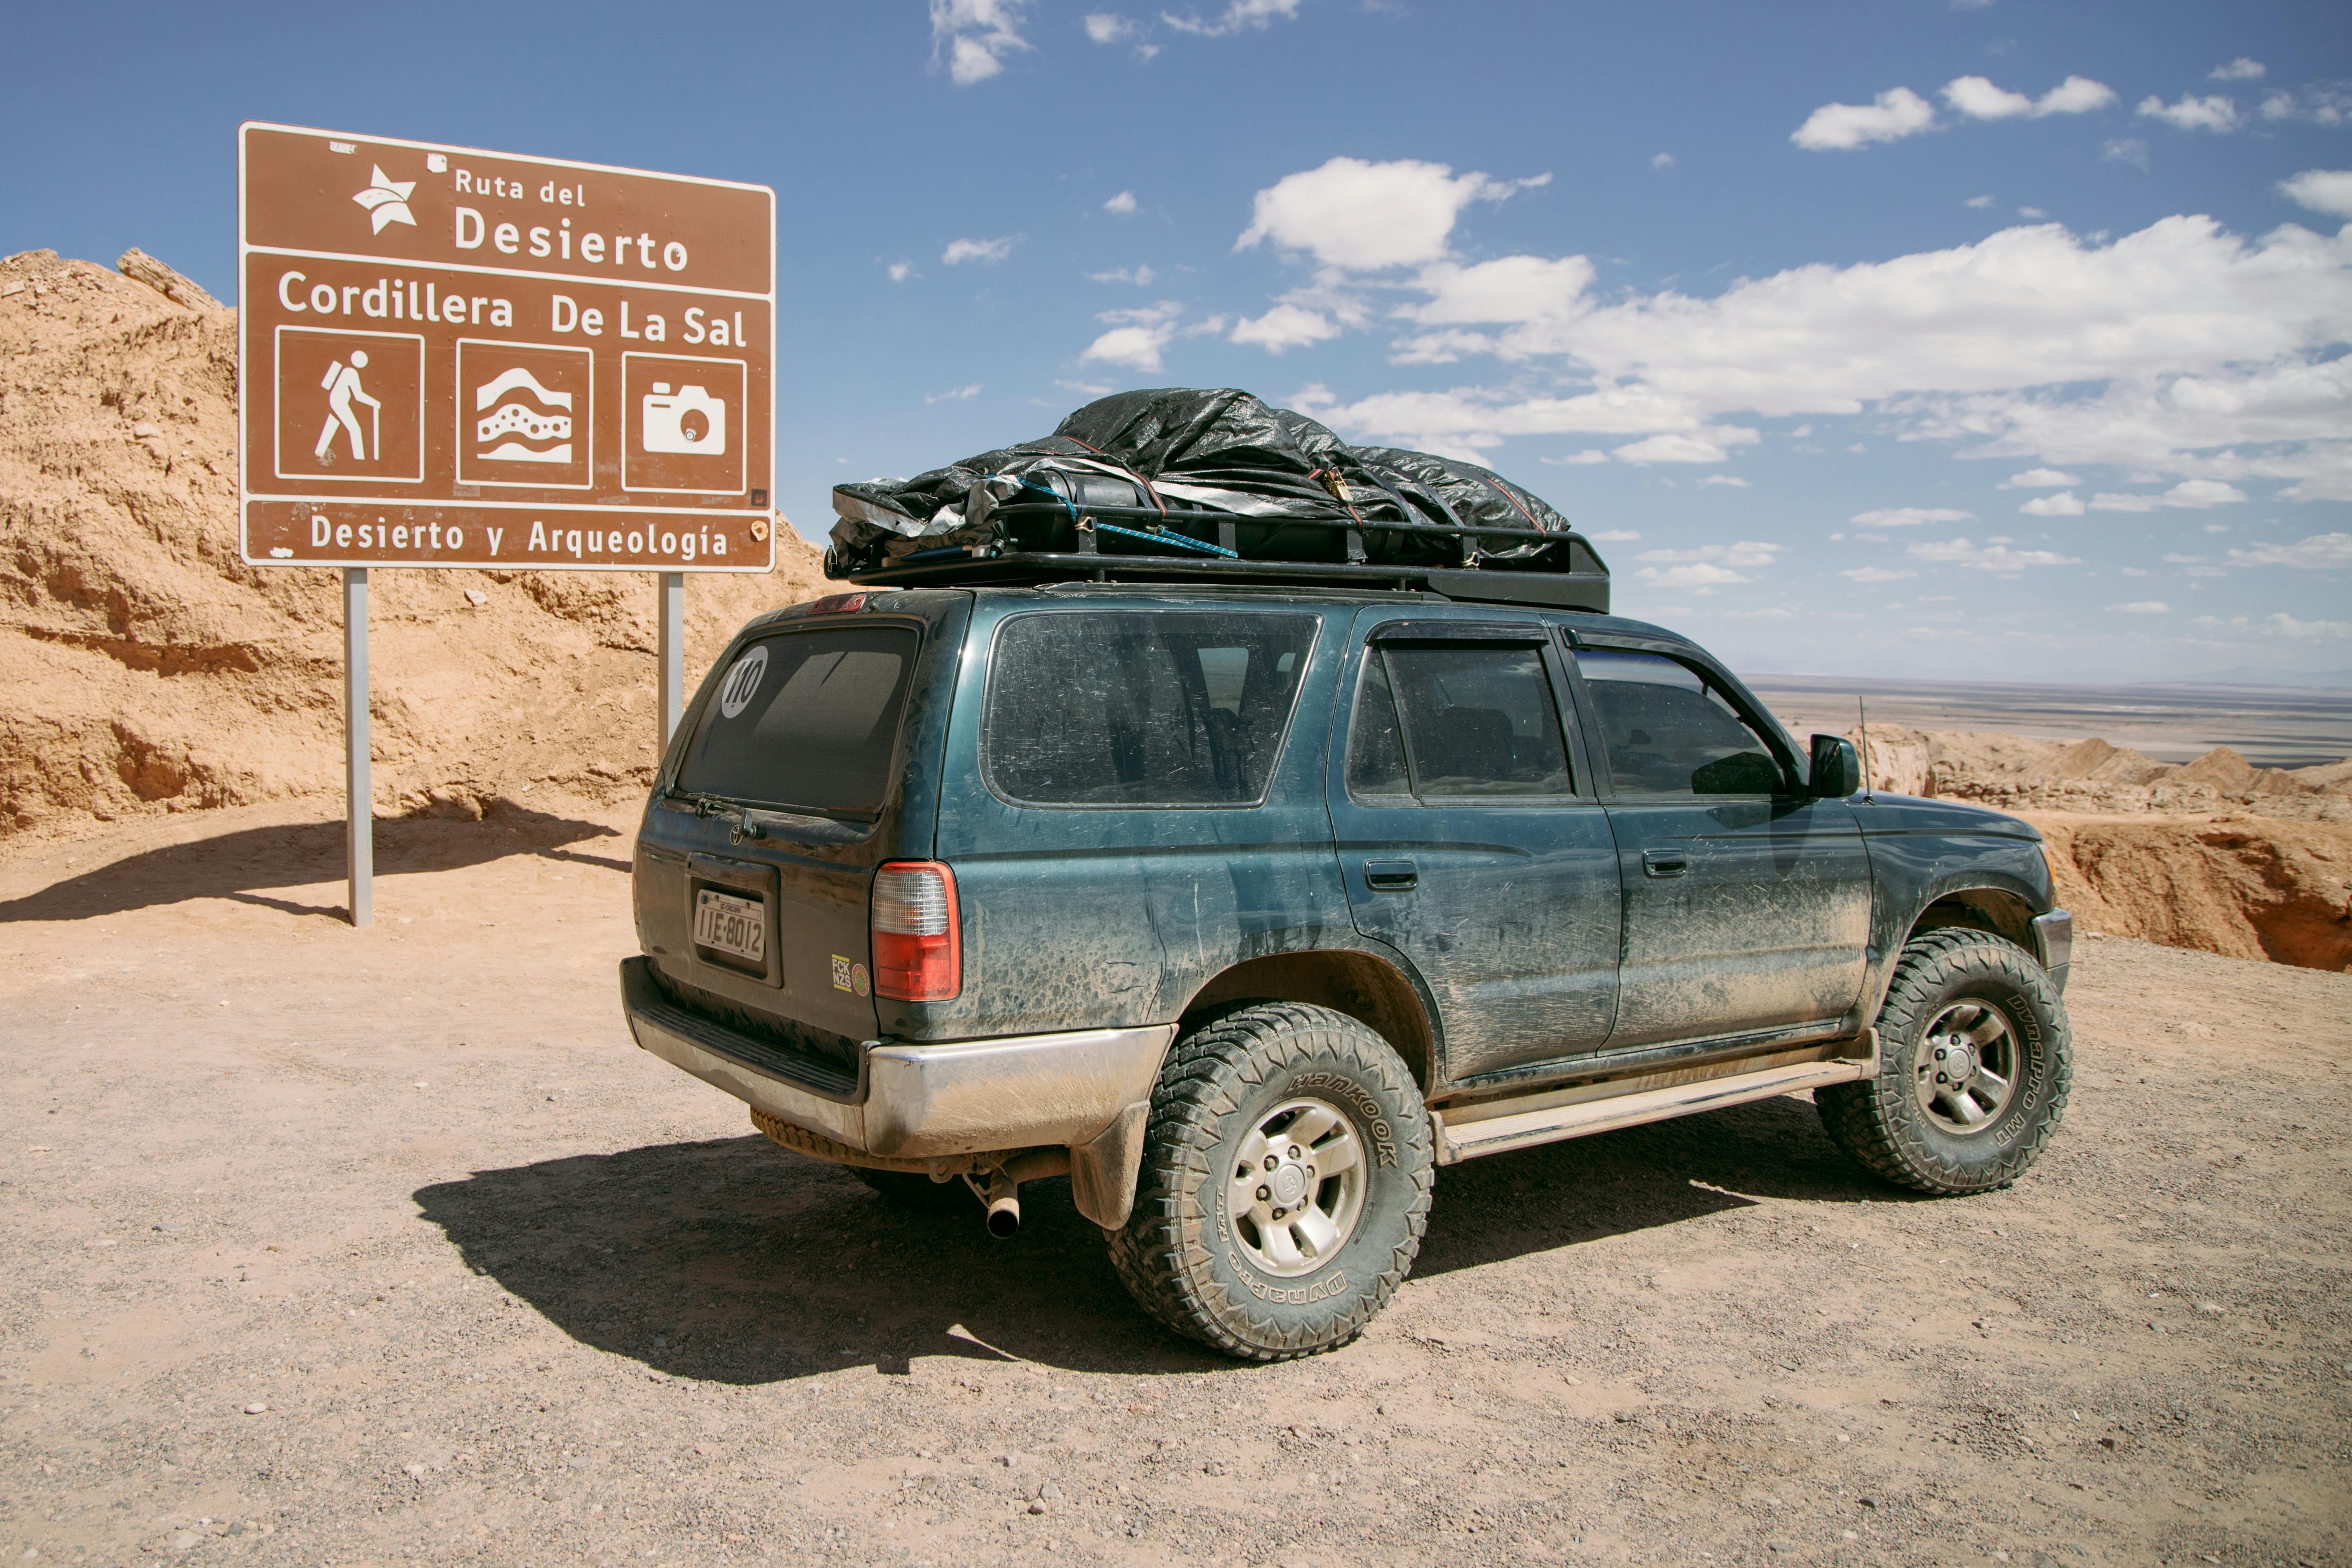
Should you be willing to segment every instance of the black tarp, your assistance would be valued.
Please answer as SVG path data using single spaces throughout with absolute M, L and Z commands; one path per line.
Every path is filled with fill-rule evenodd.
M 1232 389 L 1141 389 L 1099 399 L 1069 414 L 1050 437 L 990 451 L 907 479 L 836 486 L 829 571 L 837 576 L 874 570 L 915 554 L 944 549 L 1070 551 L 1089 508 L 1150 509 L 1151 519 L 1121 518 L 1098 537 L 1104 553 L 1235 553 L 1254 561 L 1345 561 L 1352 533 L 1366 562 L 1385 564 L 1569 570 L 1568 520 L 1535 495 L 1475 464 L 1402 448 L 1350 446 L 1313 418 Z M 1562 535 L 1560 541 L 1480 532 L 1498 527 Z

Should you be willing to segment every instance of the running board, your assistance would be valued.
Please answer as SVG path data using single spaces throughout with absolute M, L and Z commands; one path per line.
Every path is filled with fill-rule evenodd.
M 1438 1163 L 1448 1163 L 1874 1076 L 1877 1067 L 1874 1052 L 1869 1058 L 1820 1060 L 1519 1112 L 1486 1116 L 1448 1127 L 1441 1111 L 1434 1111 Z

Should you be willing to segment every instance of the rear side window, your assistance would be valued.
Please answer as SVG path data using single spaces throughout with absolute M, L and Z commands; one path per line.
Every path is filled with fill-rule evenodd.
M 1411 795 L 1426 800 L 1456 797 L 1557 796 L 1572 793 L 1572 782 L 1552 689 L 1538 649 L 1482 643 L 1416 646 L 1391 643 L 1368 648 L 1348 752 L 1348 782 L 1351 795 L 1369 799 Z
M 1706 795 L 1769 794 L 1782 787 L 1782 773 L 1769 744 L 1721 693 L 1687 665 L 1661 654 L 1586 649 L 1576 656 L 1600 723 L 1616 790 L 1628 794 Z
M 866 625 L 776 636 L 749 644 L 724 672 L 687 750 L 677 782 L 679 790 L 758 805 L 828 814 L 871 815 L 879 810 L 891 779 L 893 753 L 919 637 L 910 627 Z
M 1013 803 L 1065 806 L 1253 805 L 1264 798 L 1317 634 L 1318 617 L 1307 615 L 1134 611 L 1069 611 L 1023 615 L 1006 620 L 996 637 L 983 725 L 982 763 L 992 789 Z

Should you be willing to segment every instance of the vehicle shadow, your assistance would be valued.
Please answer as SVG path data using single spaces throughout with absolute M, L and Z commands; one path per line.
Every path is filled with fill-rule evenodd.
M 990 1238 L 978 1214 L 918 1214 L 884 1201 L 846 1171 L 747 1138 L 666 1144 L 492 1170 L 417 1190 L 414 1199 L 467 1260 L 576 1340 L 667 1374 L 745 1385 L 784 1381 L 862 1363 L 903 1375 L 917 1356 L 1025 1361 L 1076 1371 L 1181 1373 L 1225 1370 L 1234 1364 L 1160 1330 L 1134 1306 L 1110 1268 L 1099 1229 L 1075 1212 L 1065 1180 L 1024 1186 L 1024 1226 L 1012 1241 Z M 1829 1146 L 1807 1104 L 1778 1100 L 1465 1164 L 1443 1173 L 1417 1274 L 1425 1277 L 1699 1217 L 1773 1196 L 1833 1201 L 1900 1200 Z
M 1835 1203 L 1904 1203 L 1921 1200 L 1869 1174 L 1830 1142 L 1810 1101 L 1781 1097 L 1478 1160 L 1440 1170 L 1436 1197 L 1415 1273 L 1419 1278 L 1755 1205 L 1763 1199 Z
M 312 904 L 263 891 L 340 881 L 345 871 L 345 826 L 340 820 L 248 828 L 134 854 L 0 903 L 0 923 L 83 920 L 211 897 L 250 903 L 300 916 L 344 917 L 342 903 Z M 479 821 L 417 817 L 379 818 L 374 825 L 375 869 L 378 877 L 459 869 L 518 854 L 535 854 L 626 871 L 627 860 L 565 847 L 590 840 L 623 837 L 612 826 L 499 802 Z

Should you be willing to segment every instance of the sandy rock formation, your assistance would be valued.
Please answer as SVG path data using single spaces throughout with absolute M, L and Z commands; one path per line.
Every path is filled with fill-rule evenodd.
M 2284 822 L 2252 816 L 2205 820 L 2092 817 L 2034 814 L 2028 817 L 2042 831 L 2059 898 L 2084 931 L 2129 936 L 2227 955 L 2333 971 L 2352 969 L 2352 831 L 2331 824 Z
M 341 611 L 337 574 L 328 571 L 249 568 L 237 560 L 235 508 L 236 316 L 165 266 L 131 252 L 139 278 L 37 250 L 0 260 L 0 834 L 87 832 L 125 817 L 341 791 Z M 383 571 L 372 574 L 376 809 L 478 813 L 533 785 L 603 800 L 641 788 L 654 763 L 655 580 L 637 574 Z M 751 614 L 822 591 L 819 554 L 784 529 L 774 575 L 691 577 L 688 617 L 689 681 Z

